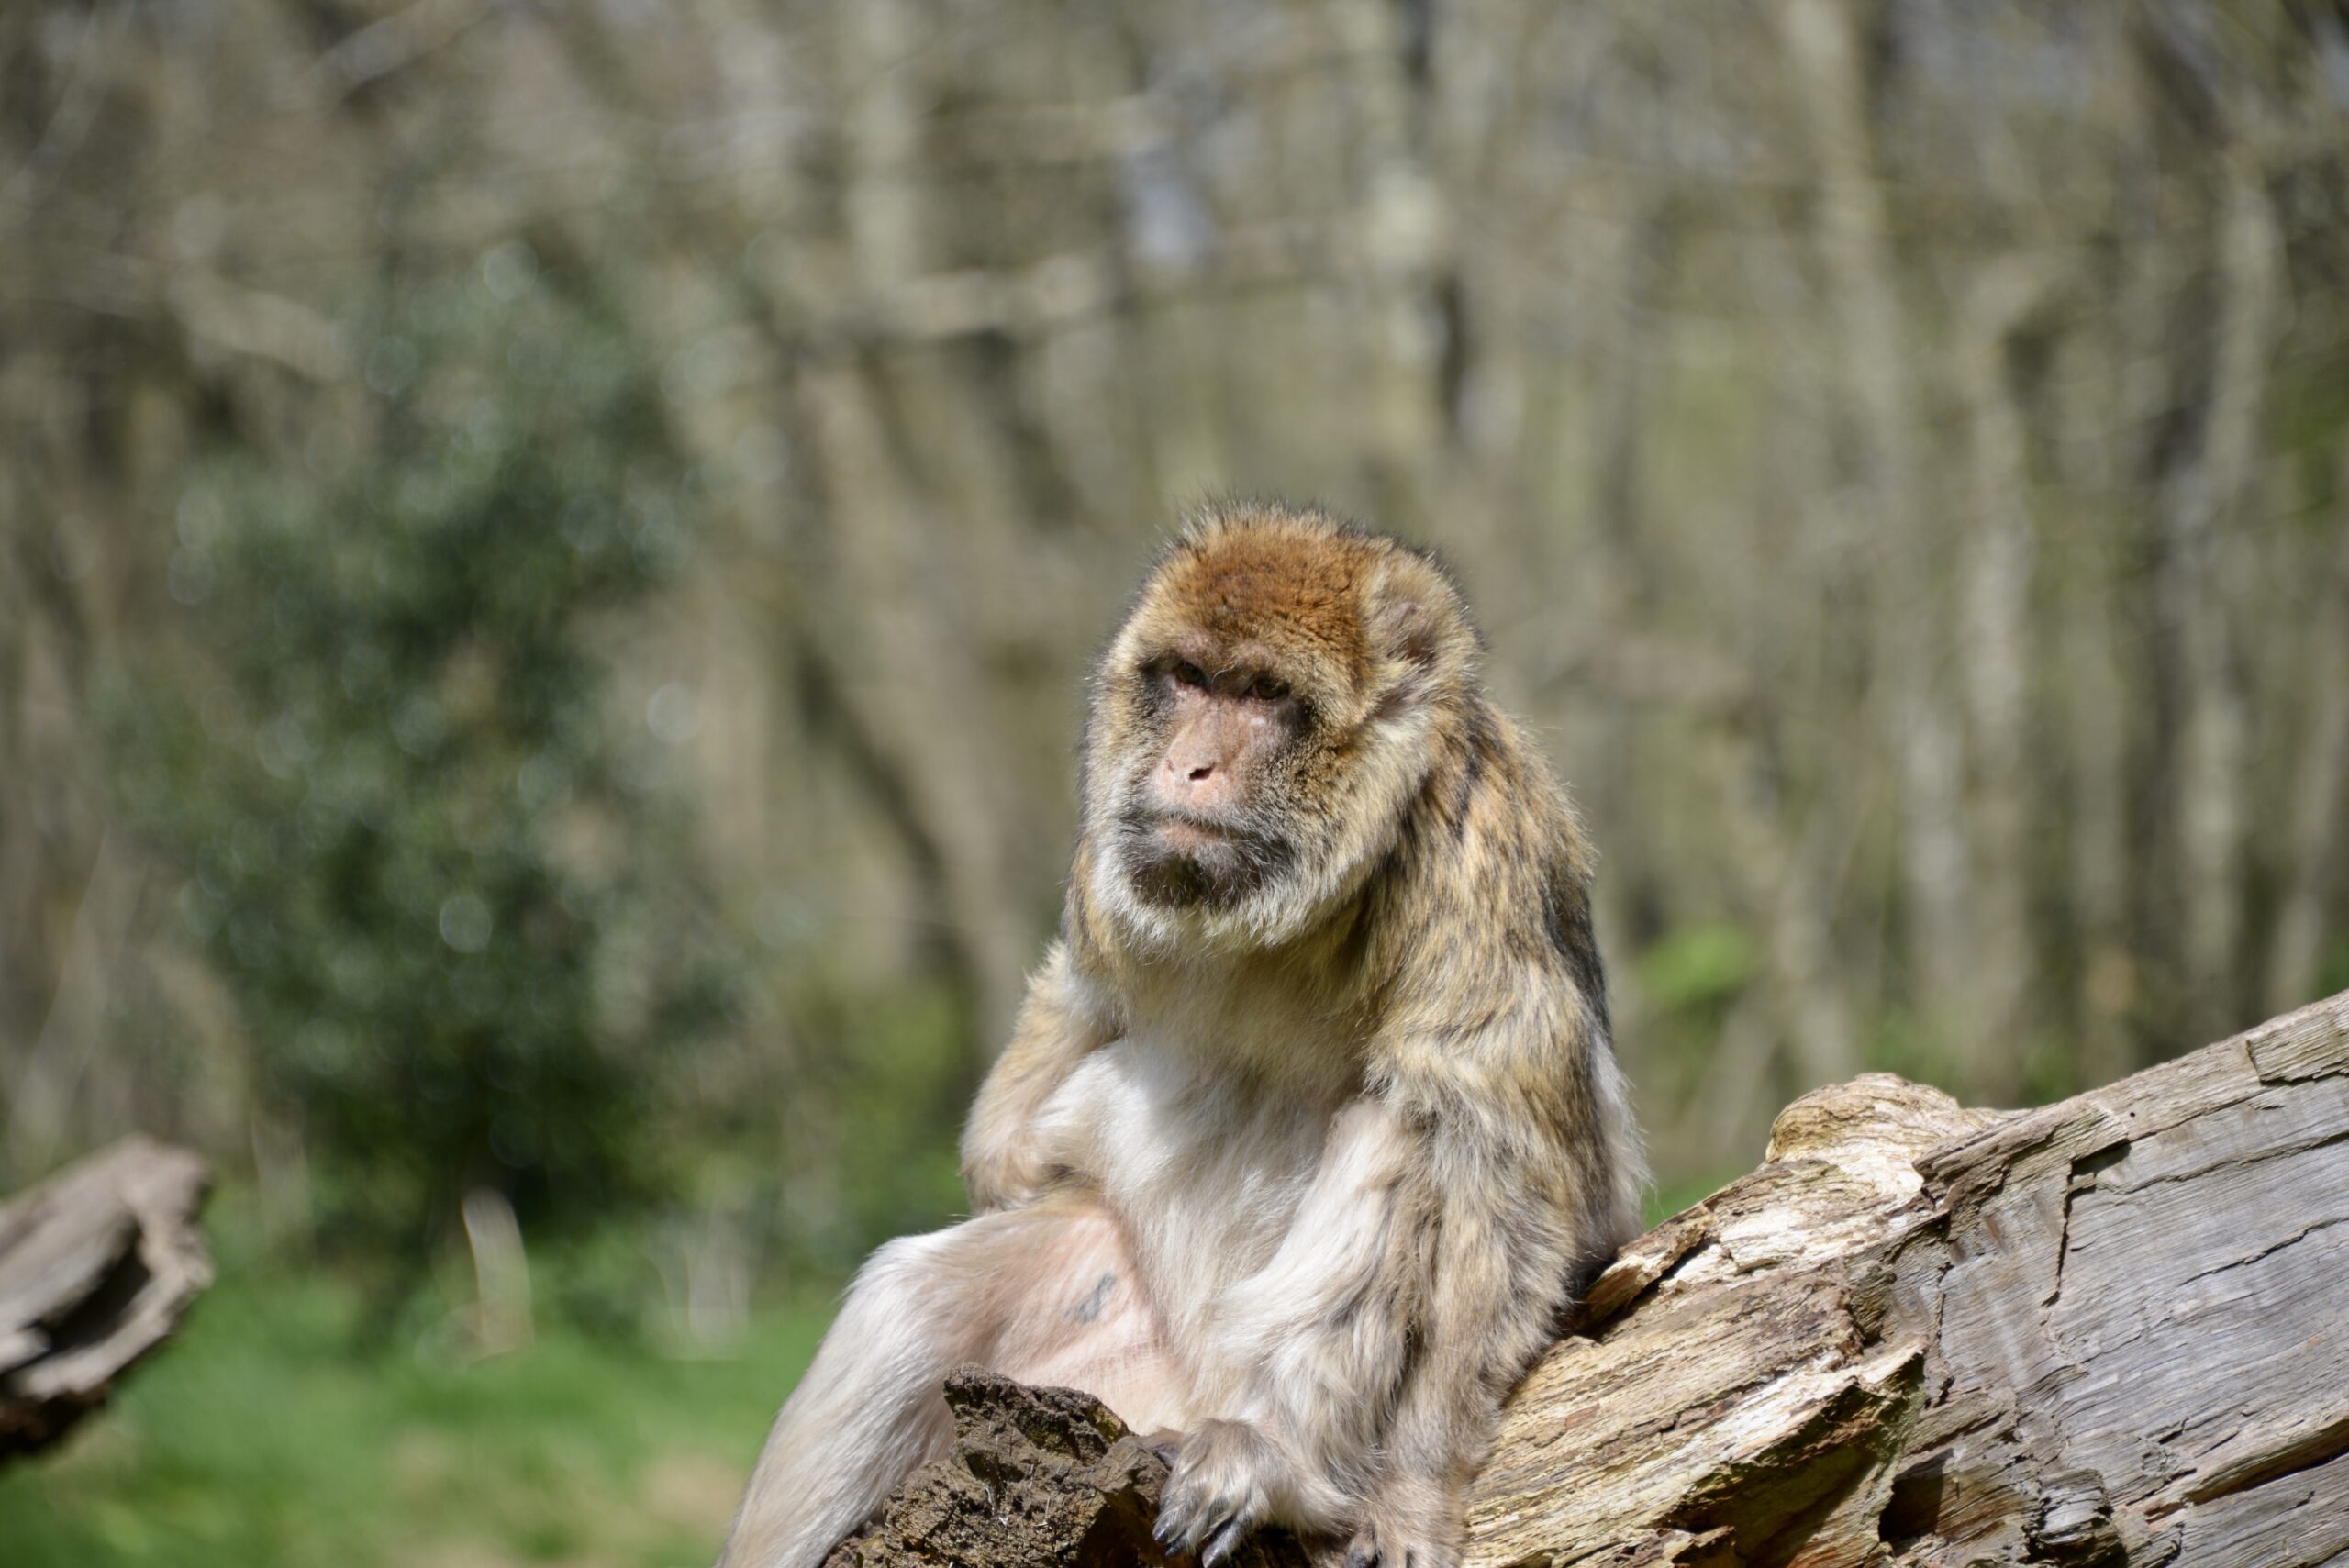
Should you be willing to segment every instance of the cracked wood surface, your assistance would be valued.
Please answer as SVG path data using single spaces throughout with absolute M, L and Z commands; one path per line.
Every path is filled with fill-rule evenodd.
M 1780 1116 L 1765 1165 L 1633 1243 L 1595 1287 L 1580 1329 L 1553 1349 L 1520 1388 L 1470 1506 L 1472 1565 L 1800 1564 L 1807 1568 L 2023 1563 L 2299 1568 L 2349 1559 L 2349 994 L 2098 1091 L 2027 1114 L 1966 1111 L 1936 1092 L 1877 1074 L 1808 1095 Z
M 206 1168 L 195 1155 L 133 1137 L 90 1156 L 0 1205 L 0 1460 L 47 1446 L 104 1400 L 116 1380 L 173 1331 L 194 1297 L 211 1283 L 210 1259 L 195 1218 L 209 1183 Z
M 1936 1091 L 1877 1074 L 1808 1095 L 1779 1116 L 1764 1166 L 1634 1241 L 1594 1285 L 1576 1327 L 1526 1378 L 1469 1501 L 1469 1568 L 1954 1568 L 2012 1563 L 2069 1568 L 2312 1568 L 2349 1558 L 2349 993 L 2096 1092 L 2025 1114 L 1967 1110 Z M 1163 1469 L 1089 1398 L 964 1373 L 950 1385 L 959 1432 L 954 1454 L 915 1475 L 832 1565 L 1162 1563 L 1145 1531 Z M 1256 1542 L 1266 1562 L 1305 1562 L 1293 1541 Z

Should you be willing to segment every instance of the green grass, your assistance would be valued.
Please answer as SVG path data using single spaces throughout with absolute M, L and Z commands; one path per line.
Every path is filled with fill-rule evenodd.
M 172 1568 L 346 1568 L 417 1563 L 476 1568 L 541 1562 L 587 1568 L 707 1563 L 772 1414 L 811 1353 L 831 1308 L 829 1295 L 761 1318 L 733 1360 L 686 1360 L 547 1326 L 529 1349 L 465 1364 L 434 1364 L 406 1337 L 362 1352 L 352 1334 L 363 1304 L 356 1286 L 224 1245 L 219 1283 L 199 1301 L 181 1338 L 132 1374 L 115 1403 L 85 1420 L 61 1449 L 0 1471 L 0 1562 L 14 1568 L 167 1564 Z

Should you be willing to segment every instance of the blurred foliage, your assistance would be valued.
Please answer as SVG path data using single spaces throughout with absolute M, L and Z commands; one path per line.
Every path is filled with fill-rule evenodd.
M 475 1186 L 504 1193 L 535 1233 L 611 1222 L 679 1191 L 683 1146 L 662 1108 L 682 1057 L 724 1018 L 729 972 L 661 755 L 662 696 L 653 698 L 648 732 L 617 733 L 607 687 L 608 626 L 669 581 L 694 543 L 697 517 L 685 476 L 665 455 L 656 391 L 596 305 L 547 284 L 518 244 L 493 254 L 476 274 L 392 288 L 368 362 L 379 428 L 367 456 L 314 477 L 226 458 L 199 470 L 180 504 L 171 590 L 189 608 L 195 661 L 149 663 L 113 695 L 123 810 L 188 871 L 178 912 L 236 995 L 261 1058 L 264 1106 L 301 1128 L 316 1167 L 322 1235 L 409 1259 Z
M 941 1130 L 957 1127 L 975 1085 L 941 1042 L 955 1040 L 968 1026 L 963 1002 L 943 987 L 930 984 L 879 997 L 832 988 L 807 1000 L 803 1027 L 834 1046 L 797 1089 L 814 1104 L 831 1108 L 833 1134 L 805 1153 L 832 1192 L 808 1206 L 809 1213 L 828 1217 L 824 1230 L 803 1239 L 815 1256 L 835 1268 L 853 1265 L 876 1238 L 927 1229 L 964 1208 L 955 1140 Z
M 1758 962 L 1752 940 L 1743 930 L 1731 925 L 1710 925 L 1687 928 L 1655 942 L 1642 957 L 1642 980 L 1658 1009 L 1712 1015 L 1715 1020 L 1753 977 Z

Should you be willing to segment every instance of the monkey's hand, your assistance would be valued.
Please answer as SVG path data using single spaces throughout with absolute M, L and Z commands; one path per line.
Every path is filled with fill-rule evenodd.
M 1432 1482 L 1392 1476 L 1385 1478 L 1362 1507 L 1359 1523 L 1347 1547 L 1343 1568 L 1456 1568 L 1462 1557 L 1464 1529 L 1453 1500 Z
M 1177 1443 L 1160 1508 L 1155 1538 L 1169 1551 L 1197 1552 L 1207 1568 L 1212 1568 L 1272 1512 L 1276 1499 L 1290 1489 L 1292 1466 L 1275 1443 L 1254 1429 L 1239 1421 L 1210 1419 L 1183 1436 Z

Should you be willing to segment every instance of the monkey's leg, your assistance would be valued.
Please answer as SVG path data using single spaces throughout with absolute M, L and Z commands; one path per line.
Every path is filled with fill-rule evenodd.
M 947 1413 L 938 1388 L 942 1371 L 977 1350 L 986 1329 L 961 1299 L 959 1255 L 971 1251 L 967 1225 L 929 1235 L 899 1239 L 879 1248 L 860 1273 L 807 1371 L 775 1419 L 720 1554 L 719 1568 L 808 1568 L 874 1508 L 907 1471 L 932 1455 L 947 1431 Z
M 1093 1394 L 1138 1433 L 1179 1429 L 1192 1419 L 1191 1381 L 1169 1350 L 1156 1305 L 1139 1271 L 1121 1224 L 1105 1209 L 1088 1204 L 1070 1210 L 1047 1246 L 1027 1260 L 1009 1295 L 994 1370 L 1030 1385 L 1073 1387 Z
M 916 1466 L 941 1454 L 952 1431 L 941 1382 L 952 1366 L 972 1361 L 1027 1380 L 1073 1381 L 1101 1396 L 1152 1401 L 1171 1381 L 1158 1372 L 1122 1238 L 1116 1225 L 1090 1200 L 1063 1196 L 983 1217 L 928 1236 L 902 1239 L 882 1247 L 861 1273 L 813 1362 L 775 1420 L 720 1558 L 721 1568 L 811 1568 Z M 1155 1407 L 1130 1419 L 1152 1419 Z

